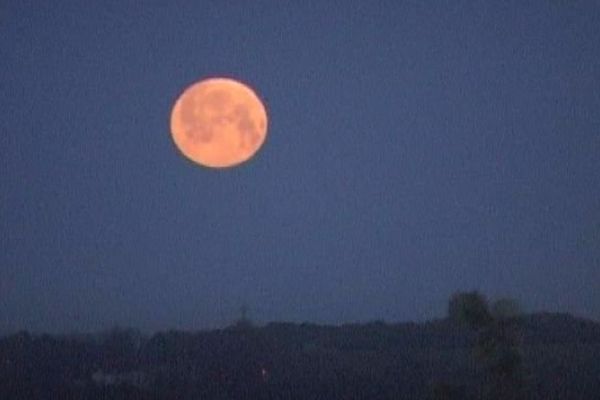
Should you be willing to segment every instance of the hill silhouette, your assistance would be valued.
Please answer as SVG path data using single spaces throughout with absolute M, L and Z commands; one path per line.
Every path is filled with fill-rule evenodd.
M 418 399 L 485 398 L 486 374 L 471 353 L 477 334 L 447 318 L 423 323 L 393 323 L 376 322 L 335 326 L 274 322 L 261 327 L 237 325 L 224 329 L 194 332 L 171 331 L 158 333 L 147 337 L 132 329 L 115 329 L 100 334 L 49 336 L 20 332 L 0 339 L 0 398 L 21 399 L 69 398 L 74 399 L 193 399 Z M 600 394 L 600 323 L 574 317 L 568 314 L 538 313 L 519 317 L 519 338 L 524 370 L 524 397 L 530 399 L 593 399 Z

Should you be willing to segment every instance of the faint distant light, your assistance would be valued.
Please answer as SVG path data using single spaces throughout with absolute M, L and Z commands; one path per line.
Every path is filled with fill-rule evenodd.
M 263 381 L 266 382 L 268 380 L 269 376 L 268 372 L 265 368 L 261 368 L 261 376 Z

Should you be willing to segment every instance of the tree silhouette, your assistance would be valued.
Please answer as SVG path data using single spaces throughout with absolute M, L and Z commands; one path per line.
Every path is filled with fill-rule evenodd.
M 449 318 L 453 321 L 460 324 L 465 325 L 473 329 L 481 329 L 488 325 L 492 320 L 492 316 L 489 310 L 487 299 L 483 295 L 476 291 L 470 292 L 461 292 L 453 294 L 450 299 L 448 308 Z
M 489 307 L 487 299 L 477 291 L 455 293 L 450 297 L 448 309 L 449 317 L 452 321 L 467 326 L 477 334 L 473 350 L 474 355 L 486 373 L 486 389 L 484 393 L 484 398 L 509 400 L 523 398 L 523 377 L 522 360 L 519 348 L 519 342 L 518 327 L 520 308 L 515 300 L 509 299 L 501 299 L 495 302 Z
M 254 327 L 254 326 L 253 322 L 249 319 L 248 314 L 249 309 L 247 305 L 243 304 L 240 308 L 240 316 L 234 323 L 232 327 L 231 325 L 231 329 L 240 330 L 248 330 Z

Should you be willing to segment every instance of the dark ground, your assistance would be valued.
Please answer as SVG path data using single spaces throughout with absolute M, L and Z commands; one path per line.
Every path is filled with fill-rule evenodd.
M 475 333 L 446 320 L 438 320 L 425 323 L 388 324 L 381 322 L 356 325 L 326 326 L 307 324 L 272 323 L 260 328 L 243 322 L 224 330 L 193 332 L 163 332 L 146 337 L 133 329 L 116 329 L 100 334 L 60 336 L 34 335 L 24 332 L 0 338 L 0 399 L 364 399 L 412 399 L 493 398 L 499 396 L 485 368 L 474 354 Z M 519 319 L 520 354 L 523 366 L 515 396 L 528 399 L 600 399 L 600 324 L 566 315 L 545 313 L 524 316 Z

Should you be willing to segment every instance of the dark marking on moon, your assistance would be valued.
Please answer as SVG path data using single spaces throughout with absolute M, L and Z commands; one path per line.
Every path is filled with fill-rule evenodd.
M 253 148 L 260 139 L 260 135 L 257 130 L 255 124 L 253 120 L 249 114 L 247 107 L 241 104 L 237 104 L 234 111 L 237 121 L 237 127 L 241 135 L 240 142 L 240 147 L 244 148 L 248 147 Z
M 198 142 L 207 143 L 211 141 L 213 137 L 212 128 L 204 126 L 200 124 L 195 124 L 194 126 L 187 129 L 186 131 L 186 135 L 191 141 Z

